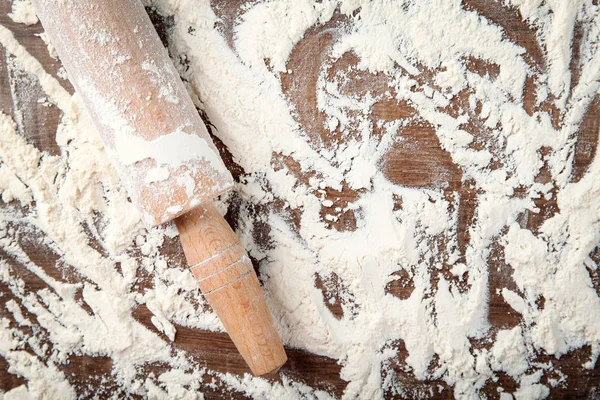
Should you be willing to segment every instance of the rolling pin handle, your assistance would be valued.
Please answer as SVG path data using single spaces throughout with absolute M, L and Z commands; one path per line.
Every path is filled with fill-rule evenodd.
M 278 370 L 287 360 L 286 354 L 275 328 L 257 277 L 251 262 L 233 231 L 212 203 L 208 202 L 175 220 L 186 258 L 204 296 L 219 317 L 237 348 L 255 375 L 261 375 Z

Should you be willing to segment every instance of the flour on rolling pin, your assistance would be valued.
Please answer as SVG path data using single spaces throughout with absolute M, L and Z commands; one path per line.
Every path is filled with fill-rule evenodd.
M 55 13 L 51 7 L 44 7 L 42 11 L 52 23 L 47 30 L 58 52 L 65 55 L 62 60 L 73 83 L 95 121 L 107 149 L 144 221 L 150 225 L 161 224 L 230 189 L 233 182 L 189 96 L 169 58 L 165 49 L 150 38 L 153 33 L 144 19 L 148 18 L 143 9 L 131 15 L 121 15 L 118 21 L 98 11 L 98 7 L 118 7 L 118 1 L 111 1 L 115 4 L 94 4 L 71 2 L 69 6 L 73 12 L 66 15 Z M 85 46 L 73 46 L 60 40 L 63 35 L 56 34 L 60 28 L 84 38 Z

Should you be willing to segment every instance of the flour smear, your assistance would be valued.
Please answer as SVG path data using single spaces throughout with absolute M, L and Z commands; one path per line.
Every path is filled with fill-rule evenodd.
M 596 155 L 597 125 L 586 123 L 600 88 L 600 9 L 591 1 L 546 1 L 510 0 L 494 3 L 489 18 L 472 1 L 258 1 L 233 10 L 225 1 L 157 0 L 146 3 L 163 18 L 170 54 L 190 94 L 235 163 L 236 189 L 218 202 L 222 211 L 230 210 L 242 242 L 257 263 L 267 300 L 285 345 L 338 360 L 345 399 L 453 397 L 475 399 L 490 393 L 503 399 L 541 399 L 571 384 L 559 357 L 579 351 L 575 370 L 582 374 L 594 368 L 600 351 L 600 308 L 597 247 L 600 243 L 600 159 Z M 0 43 L 6 50 L 12 94 L 44 92 L 43 102 L 62 111 L 55 138 L 60 152 L 36 149 L 25 110 L 6 110 L 0 116 L 0 352 L 10 372 L 26 381 L 2 396 L 6 398 L 72 398 L 99 394 L 134 394 L 152 398 L 203 398 L 203 392 L 226 389 L 262 399 L 327 398 L 338 396 L 326 384 L 315 387 L 281 373 L 278 381 L 215 372 L 170 342 L 177 338 L 177 326 L 221 332 L 223 327 L 204 302 L 175 247 L 177 233 L 173 225 L 145 229 L 79 101 L 15 40 L 10 30 L 0 26 Z M 66 363 L 77 363 L 81 356 L 96 356 L 113 364 L 93 382 L 80 384 L 62 370 Z M 28 1 L 17 1 L 11 14 L 15 22 L 36 23 Z M 424 155 L 411 165 L 428 165 L 413 182 L 405 177 L 413 151 Z M 509 18 L 522 32 L 518 35 L 498 25 Z M 141 308 L 151 313 L 151 327 L 138 322 Z M 160 180 L 165 171 L 153 171 L 147 179 Z M 35 256 L 34 249 L 44 249 L 48 260 Z

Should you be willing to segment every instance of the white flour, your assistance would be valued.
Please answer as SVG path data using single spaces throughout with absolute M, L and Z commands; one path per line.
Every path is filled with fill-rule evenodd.
M 513 377 L 519 389 L 501 398 L 546 398 L 562 373 L 560 367 L 536 361 L 542 353 L 557 357 L 587 345 L 592 351 L 580 368 L 593 368 L 600 353 L 600 300 L 589 275 L 598 267 L 589 255 L 600 242 L 600 157 L 596 157 L 580 180 L 572 179 L 574 140 L 586 111 L 600 88 L 600 10 L 590 1 L 564 2 L 508 1 L 537 32 L 537 40 L 544 50 L 544 68 L 526 49 L 510 41 L 501 28 L 460 5 L 460 1 L 383 2 L 285 1 L 247 4 L 233 25 L 232 49 L 223 33 L 223 25 L 207 1 L 156 0 L 152 2 L 162 14 L 175 16 L 169 46 L 174 60 L 185 54 L 186 65 L 177 65 L 193 97 L 208 115 L 217 135 L 244 171 L 234 195 L 225 200 L 239 206 L 238 235 L 258 263 L 269 305 L 285 344 L 339 360 L 342 379 L 348 382 L 344 398 L 380 398 L 391 392 L 414 398 L 388 363 L 397 356 L 396 341 L 401 340 L 409 355 L 400 367 L 418 380 L 439 378 L 451 387 L 456 398 L 478 398 L 481 389 L 501 372 Z M 214 314 L 205 311 L 191 274 L 160 253 L 163 243 L 177 234 L 172 226 L 145 231 L 77 98 L 71 98 L 14 39 L 9 31 L 0 27 L 0 43 L 17 57 L 19 68 L 37 77 L 50 100 L 65 112 L 56 134 L 61 156 L 40 153 L 3 113 L 0 120 L 0 189 L 4 203 L 0 221 L 0 249 L 11 258 L 0 262 L 0 278 L 16 299 L 5 307 L 21 327 L 2 319 L 0 352 L 15 373 L 28 379 L 28 391 L 35 396 L 76 393 L 58 367 L 72 354 L 107 356 L 113 360 L 113 375 L 124 391 L 152 397 L 202 396 L 202 378 L 213 374 L 219 383 L 258 398 L 328 398 L 329 394 L 286 378 L 275 384 L 259 378 L 215 374 L 195 364 L 183 351 L 171 352 L 170 344 L 132 318 L 132 309 L 143 303 L 153 313 L 152 323 L 172 341 L 176 325 L 220 331 L 221 327 Z M 440 144 L 462 172 L 462 182 L 476 191 L 476 208 L 465 250 L 459 247 L 460 195 L 445 178 L 427 187 L 394 184 L 383 168 L 389 149 L 411 145 L 410 126 L 431 126 Z M 315 128 L 330 131 L 331 141 L 319 138 L 298 120 L 307 109 L 292 91 L 303 83 L 289 61 L 298 47 L 318 34 L 331 37 L 315 72 L 315 104 L 322 122 Z M 499 329 L 489 322 L 488 315 L 493 248 L 502 252 L 516 286 L 497 291 L 519 317 L 519 325 Z M 59 256 L 56 269 L 72 268 L 82 279 L 74 283 L 60 280 L 32 261 L 19 238 L 36 234 L 34 242 Z M 335 275 L 343 287 L 341 317 L 332 314 L 315 280 L 330 281 Z M 558 211 L 533 229 L 522 223 L 522 216 L 540 213 L 534 199 L 556 199 Z M 374 119 L 372 111 L 383 102 L 410 104 L 417 116 Z M 558 124 L 547 111 L 528 110 L 522 93 L 529 79 L 537 92 L 533 107 L 553 102 L 562 117 Z M 577 79 L 570 71 L 574 25 L 584 26 Z M 18 276 L 26 268 L 51 288 L 32 292 Z M 479 74 L 466 66 L 469 57 L 497 65 L 497 73 Z M 140 365 L 161 362 L 173 368 L 160 376 L 145 377 Z M 386 286 L 398 281 L 414 289 L 402 299 L 387 292 Z M 154 287 L 141 290 L 135 283 L 142 272 L 154 274 Z M 332 67 L 353 53 L 358 62 L 332 73 Z M 476 119 L 482 138 L 469 133 L 468 123 Z M 347 202 L 330 193 L 344 189 L 352 194 Z M 469 97 L 455 113 L 447 110 L 464 95 Z M 356 226 L 334 225 L 351 215 Z M 50 357 L 41 361 L 42 346 L 49 346 Z M 147 179 L 159 180 L 165 173 L 155 170 Z M 357 75 L 367 83 L 360 89 L 353 85 Z M 266 240 L 259 225 L 269 226 Z M 552 178 L 538 179 L 544 169 Z M 324 23 L 334 27 L 318 33 Z M 383 90 L 369 87 L 375 81 Z
M 15 22 L 28 25 L 32 25 L 38 23 L 38 19 L 35 12 L 30 0 L 14 0 L 12 4 L 12 12 L 7 15 Z

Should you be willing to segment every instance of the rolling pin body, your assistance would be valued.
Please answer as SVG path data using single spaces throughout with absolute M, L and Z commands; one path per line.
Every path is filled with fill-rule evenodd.
M 255 375 L 260 375 L 278 369 L 286 360 L 286 355 L 268 309 L 252 264 L 233 231 L 212 204 L 212 198 L 231 189 L 233 182 L 170 59 L 139 0 L 33 0 L 36 11 L 59 55 L 73 85 L 81 97 L 133 201 L 147 225 L 157 225 L 175 218 L 185 255 L 203 293 L 220 318 L 232 339 Z
M 36 10 L 74 86 L 92 117 L 108 152 L 142 217 L 148 225 L 157 225 L 168 221 L 232 188 L 233 180 L 222 161 L 181 80 L 139 0 L 105 0 L 87 1 L 65 0 L 34 0 Z

